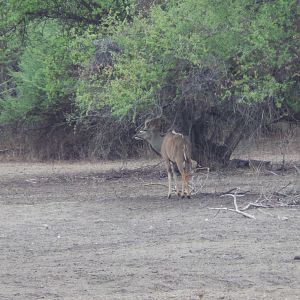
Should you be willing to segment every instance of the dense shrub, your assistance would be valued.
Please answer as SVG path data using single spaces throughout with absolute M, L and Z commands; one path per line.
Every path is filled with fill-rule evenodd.
M 134 126 L 142 123 L 147 114 L 158 105 L 163 107 L 165 118 L 163 123 L 165 130 L 175 125 L 193 139 L 193 157 L 204 164 L 217 159 L 221 164 L 226 163 L 241 138 L 257 128 L 300 112 L 299 95 L 299 7 L 296 0 L 256 1 L 252 0 L 230 1 L 209 0 L 157 1 L 149 0 L 99 1 L 44 1 L 28 0 L 24 1 L 8 0 L 0 3 L 2 17 L 0 21 L 0 60 L 0 123 L 10 125 L 19 124 L 25 131 L 35 129 L 37 134 L 32 135 L 32 145 L 45 138 L 56 142 L 44 147 L 51 153 L 43 156 L 65 158 L 91 156 L 105 158 L 124 157 L 136 153 L 136 148 L 132 146 L 131 138 Z
M 122 54 L 116 55 L 116 62 L 113 71 L 108 74 L 111 80 L 102 94 L 100 101 L 106 101 L 117 115 L 123 115 L 136 108 L 144 109 L 145 105 L 153 103 L 157 92 L 162 86 L 180 61 L 184 60 L 195 68 L 216 70 L 220 73 L 216 98 L 220 101 L 231 98 L 240 103 L 253 104 L 273 99 L 277 107 L 281 106 L 284 101 L 296 103 L 296 99 L 289 98 L 291 88 L 299 78 L 291 62 L 296 62 L 295 51 L 299 46 L 299 33 L 296 26 L 295 21 L 297 11 L 295 1 L 258 1 L 247 0 L 231 2 L 212 0 L 186 0 L 184 1 L 170 1 L 167 9 L 157 6 L 153 7 L 148 18 L 136 16 L 131 25 L 123 24 L 117 27 L 114 39 L 123 50 Z M 180 75 L 184 77 L 188 75 L 185 69 Z M 177 94 L 181 92 L 177 85 Z
M 29 34 L 28 44 L 22 54 L 18 65 L 19 70 L 12 73 L 12 78 L 15 82 L 16 86 L 15 93 L 1 99 L 0 106 L 0 123 L 23 119 L 30 122 L 43 118 L 44 114 L 57 114 L 59 110 L 64 111 L 69 104 L 68 99 L 73 97 L 74 92 L 75 74 L 72 73 L 72 62 L 69 55 L 70 49 L 68 38 L 62 33 L 59 25 L 55 23 L 48 23 L 47 26 L 38 26 L 30 29 Z

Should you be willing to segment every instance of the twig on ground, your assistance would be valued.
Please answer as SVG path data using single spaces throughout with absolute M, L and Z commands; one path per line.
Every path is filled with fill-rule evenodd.
M 238 188 L 231 190 L 231 191 L 235 190 L 234 194 L 229 194 L 229 193 L 221 195 L 220 197 L 228 196 L 232 196 L 233 197 L 234 205 L 235 209 L 228 208 L 226 207 L 214 208 L 210 208 L 208 209 L 221 210 L 225 210 L 235 212 L 244 216 L 248 218 L 255 219 L 256 219 L 255 216 L 252 215 L 242 211 L 238 208 L 237 201 L 237 197 L 241 197 L 245 195 L 243 194 L 238 194 L 239 188 Z
M 219 194 L 220 198 L 221 196 L 230 195 L 231 195 L 231 192 L 235 191 L 236 196 L 243 196 L 250 192 L 249 190 L 244 192 L 238 192 L 239 190 L 239 188 L 234 188 L 232 189 L 228 190 L 230 191 L 224 192 Z
M 230 189 L 230 190 L 220 194 L 220 198 L 222 196 L 230 193 L 237 190 L 237 188 L 232 188 L 234 189 Z
M 265 170 L 268 172 L 274 175 L 278 176 L 280 175 L 272 171 L 268 170 Z
M 168 188 L 168 185 L 160 183 L 147 183 L 149 184 L 144 184 L 144 186 L 148 186 L 157 185 L 162 186 Z
M 199 176 L 192 176 L 189 186 L 190 186 L 191 194 L 193 195 L 197 195 L 204 187 L 208 179 L 209 175 L 209 168 L 202 168 L 207 170 L 206 174 L 203 176 L 197 175 Z
M 242 211 L 249 209 L 250 207 L 261 208 L 269 208 L 273 207 L 271 206 L 264 205 L 260 203 L 256 203 L 250 202 L 250 203 L 245 206 L 246 207 L 239 209 Z
M 286 198 L 284 197 L 288 197 L 288 195 L 282 193 L 276 192 L 273 193 L 274 196 L 282 197 Z
M 287 187 L 292 183 L 290 182 L 289 182 L 284 186 L 282 187 L 278 190 L 274 192 L 275 193 L 273 194 L 278 193 Z
M 220 212 L 220 210 L 216 211 L 218 212 L 212 217 L 215 218 Z

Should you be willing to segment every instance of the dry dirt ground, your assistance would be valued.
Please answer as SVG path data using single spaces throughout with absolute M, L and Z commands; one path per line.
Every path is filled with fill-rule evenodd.
M 224 299 L 300 299 L 300 261 L 294 259 L 300 252 L 300 212 L 299 199 L 300 188 L 298 168 L 292 168 L 288 171 L 243 170 L 216 172 L 201 171 L 193 176 L 192 184 L 197 194 L 190 199 L 167 198 L 166 180 L 158 160 L 148 161 L 101 163 L 0 163 L 0 299 L 18 299 L 22 300 L 43 299 Z M 233 207 L 232 196 L 219 197 L 221 193 L 237 187 L 249 193 L 237 199 L 240 207 L 258 199 L 276 207 L 246 210 L 257 219 L 250 219 L 234 212 L 208 209 L 219 207 Z

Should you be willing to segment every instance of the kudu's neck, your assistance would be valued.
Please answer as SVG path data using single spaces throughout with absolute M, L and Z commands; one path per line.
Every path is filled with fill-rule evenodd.
M 161 148 L 163 140 L 163 137 L 162 137 L 160 132 L 159 131 L 155 131 L 151 137 L 148 141 L 151 146 L 154 150 L 156 152 L 159 154 L 161 154 Z

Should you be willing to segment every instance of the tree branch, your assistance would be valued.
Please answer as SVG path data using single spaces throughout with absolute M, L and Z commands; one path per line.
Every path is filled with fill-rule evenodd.
M 226 207 L 214 208 L 210 208 L 208 209 L 215 210 L 225 210 L 235 212 L 244 216 L 252 219 L 256 219 L 255 216 L 252 215 L 244 212 L 239 209 L 237 203 L 237 197 L 241 197 L 245 195 L 243 194 L 238 194 L 239 189 L 237 188 L 234 193 L 235 194 L 224 194 L 219 197 L 230 196 L 234 197 L 233 198 L 235 209 L 228 208 Z

